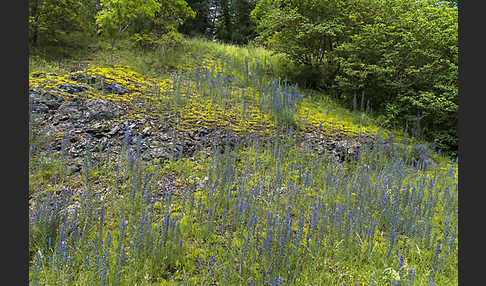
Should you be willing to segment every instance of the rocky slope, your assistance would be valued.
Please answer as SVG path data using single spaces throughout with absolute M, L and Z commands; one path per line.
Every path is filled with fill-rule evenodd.
M 78 171 L 85 155 L 89 151 L 93 159 L 108 151 L 113 156 L 118 156 L 122 150 L 129 150 L 132 156 L 139 155 L 142 160 L 149 161 L 157 160 L 162 161 L 172 158 L 192 157 L 198 151 L 208 152 L 211 146 L 221 145 L 230 147 L 257 138 L 264 141 L 270 138 L 262 134 L 251 134 L 247 132 L 237 132 L 221 126 L 195 126 L 189 130 L 181 131 L 177 123 L 177 113 L 166 115 L 146 112 L 143 116 L 128 116 L 136 103 L 126 104 L 105 99 L 97 94 L 103 93 L 112 96 L 130 94 L 134 91 L 113 80 L 97 82 L 97 78 L 87 73 L 78 72 L 64 76 L 64 80 L 46 84 L 36 84 L 43 75 L 39 75 L 31 81 L 29 93 L 32 126 L 40 136 L 48 139 L 51 143 L 48 148 L 57 151 L 65 150 L 71 159 L 73 171 Z M 364 135 L 359 138 L 336 134 L 331 137 L 321 130 L 305 131 L 299 130 L 292 133 L 299 145 L 319 154 L 326 153 L 338 161 L 355 156 L 364 145 L 373 143 L 374 137 Z

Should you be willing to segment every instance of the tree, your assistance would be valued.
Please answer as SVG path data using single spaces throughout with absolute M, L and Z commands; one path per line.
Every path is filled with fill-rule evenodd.
M 145 17 L 155 17 L 156 13 L 160 11 L 161 3 L 156 0 L 100 0 L 101 9 L 96 16 L 96 22 L 99 28 L 99 31 L 109 39 L 111 48 L 110 51 L 110 65 L 113 65 L 113 56 L 115 44 L 123 32 L 137 19 Z
M 256 36 L 256 24 L 254 20 L 250 16 L 251 11 L 255 8 L 257 2 L 250 0 L 234 0 L 233 4 L 234 10 L 233 29 L 233 33 L 231 38 L 231 42 L 238 44 L 246 44 L 252 39 Z
M 305 71 L 305 77 L 313 78 L 317 81 L 322 82 L 321 87 L 330 85 L 339 69 L 335 49 L 347 40 L 353 31 L 354 25 L 353 20 L 348 17 L 352 4 L 356 1 L 350 0 L 346 1 L 342 0 L 266 0 L 258 3 L 251 14 L 257 25 L 257 41 L 277 52 L 285 54 Z
M 214 6 L 214 1 L 202 0 L 188 0 L 187 2 L 190 8 L 196 13 L 195 17 L 189 18 L 181 25 L 179 30 L 183 33 L 189 35 L 199 35 L 208 37 L 212 37 L 214 30 L 213 24 L 211 18 L 211 12 L 210 8 Z
M 156 13 L 154 18 L 148 18 L 150 24 L 147 31 L 151 32 L 155 34 L 159 37 L 164 34 L 170 31 L 176 31 L 178 27 L 182 25 L 186 19 L 190 19 L 195 18 L 196 14 L 190 7 L 186 1 L 182 0 L 159 0 L 162 4 L 163 9 L 161 9 Z
M 216 16 L 217 14 L 216 23 L 215 36 L 216 38 L 225 42 L 231 42 L 233 31 L 233 18 L 232 20 L 233 11 L 232 0 L 216 0 Z
M 198 35 L 205 36 L 211 39 L 217 39 L 224 42 L 240 44 L 246 44 L 256 36 L 256 24 L 250 16 L 251 11 L 255 8 L 256 0 L 211 0 L 207 1 L 197 0 L 189 0 L 188 4 L 196 13 L 195 19 L 189 19 L 180 27 L 180 31 L 189 35 Z
M 294 80 L 311 80 L 308 87 L 318 87 L 338 96 L 346 102 L 351 103 L 356 94 L 364 94 L 374 110 L 380 113 L 381 120 L 389 127 L 420 126 L 422 135 L 444 151 L 457 151 L 457 132 L 458 64 L 458 20 L 457 1 L 429 0 L 261 0 L 251 14 L 257 23 L 258 41 L 274 51 L 286 54 L 297 66 L 297 76 L 292 76 Z
M 94 18 L 96 6 L 96 0 L 87 0 L 82 2 L 75 0 L 31 0 L 29 3 L 29 42 L 31 46 L 36 46 L 40 44 L 58 44 L 65 45 L 66 41 L 62 42 L 65 35 L 75 32 L 90 33 L 93 29 Z
M 424 0 L 397 0 L 383 3 L 381 16 L 367 24 L 346 43 L 339 48 L 340 60 L 342 70 L 336 81 L 334 89 L 338 90 L 351 101 L 353 94 L 364 90 L 374 109 L 382 112 L 382 121 L 394 127 L 412 126 L 419 123 L 422 135 L 443 150 L 453 152 L 457 150 L 458 70 L 458 18 L 457 7 L 450 7 L 444 1 Z
M 169 45 L 182 42 L 183 36 L 176 31 L 183 24 L 185 20 L 194 18 L 196 14 L 184 0 L 159 0 L 163 9 L 155 13 L 154 17 L 150 16 L 140 17 L 136 19 L 131 27 L 130 32 L 133 36 L 132 39 L 138 47 L 145 48 L 154 48 L 163 44 L 167 44 Z

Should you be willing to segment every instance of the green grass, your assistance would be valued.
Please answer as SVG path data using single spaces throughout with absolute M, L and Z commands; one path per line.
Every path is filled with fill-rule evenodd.
M 260 47 L 243 47 L 215 42 L 199 38 L 186 39 L 179 47 L 169 48 L 160 47 L 143 51 L 134 49 L 128 40 L 120 41 L 115 52 L 114 64 L 124 66 L 146 76 L 160 80 L 172 77 L 175 72 L 180 70 L 187 71 L 194 70 L 202 61 L 208 63 L 216 61 L 220 67 L 223 60 L 233 63 L 237 59 L 237 64 L 226 65 L 226 74 L 242 78 L 243 85 L 255 89 L 259 88 L 256 81 L 250 82 L 243 77 L 244 71 L 242 67 L 246 58 L 250 64 L 258 61 L 262 65 L 263 73 L 260 77 L 263 81 L 263 85 L 269 84 L 271 78 L 276 78 L 282 81 L 286 78 L 284 70 L 288 63 L 283 55 L 275 55 L 271 52 Z M 339 124 L 345 125 L 355 132 L 362 127 L 368 127 L 374 136 L 380 127 L 378 116 L 345 108 L 336 100 L 321 92 L 313 90 L 305 90 L 305 98 L 303 104 L 308 109 L 299 117 L 305 117 L 305 112 L 320 114 L 318 120 L 326 120 L 329 114 Z M 88 57 L 78 57 L 73 60 L 48 60 L 38 56 L 29 57 L 29 66 L 30 72 L 40 71 L 58 73 L 66 72 L 70 64 L 81 62 L 93 67 L 109 67 L 109 47 L 101 42 Z M 393 131 L 395 137 L 403 137 L 402 129 Z M 417 144 L 425 142 L 416 141 Z
M 65 71 L 65 67 L 62 63 L 58 61 L 48 60 L 40 56 L 32 55 L 30 56 L 29 57 L 29 73 L 35 72 L 56 73 L 61 73 Z
M 288 276 L 286 268 L 278 271 L 287 285 L 340 285 L 344 282 L 362 285 L 389 285 L 400 269 L 398 256 L 403 253 L 407 267 L 403 269 L 415 268 L 417 285 L 427 285 L 437 240 L 429 245 L 423 237 L 401 236 L 394 249 L 398 254 L 388 255 L 389 245 L 387 238 L 390 223 L 388 215 L 372 209 L 379 206 L 371 202 L 385 193 L 376 185 L 387 182 L 395 185 L 419 187 L 422 180 L 426 183 L 425 196 L 419 195 L 421 205 L 431 204 L 432 213 L 417 219 L 417 223 L 422 219 L 432 226 L 432 233 L 437 233 L 439 239 L 453 229 L 444 227 L 445 215 L 453 219 L 454 200 L 443 193 L 444 187 L 454 187 L 454 176 L 447 175 L 448 170 L 432 169 L 423 171 L 409 167 L 394 171 L 376 154 L 369 154 L 367 161 L 364 154 L 360 165 L 343 165 L 341 173 L 332 162 L 323 157 L 313 157 L 294 147 L 283 149 L 283 153 L 274 154 L 275 146 L 256 146 L 233 151 L 232 159 L 228 159 L 229 153 L 218 155 L 214 152 L 210 162 L 190 163 L 186 160 L 168 161 L 159 166 L 141 163 L 140 171 L 152 179 L 145 181 L 138 177 L 139 170 L 123 170 L 115 183 L 114 170 L 107 166 L 87 172 L 87 180 L 82 183 L 83 195 L 76 200 L 99 211 L 102 203 L 96 199 L 96 194 L 110 185 L 112 195 L 103 199 L 106 221 L 91 218 L 86 212 L 81 213 L 78 221 L 85 230 L 77 237 L 72 233 L 66 240 L 79 243 L 101 236 L 105 245 L 108 230 L 114 241 L 121 244 L 120 222 L 122 205 L 129 225 L 123 243 L 127 248 L 127 257 L 121 273 L 116 275 L 120 249 L 114 245 L 109 257 L 107 282 L 111 284 L 121 275 L 122 285 L 165 285 L 165 280 L 181 283 L 185 277 L 191 286 L 215 283 L 222 285 L 243 285 L 253 278 L 256 284 L 262 284 L 264 269 L 278 262 L 280 227 L 274 227 L 273 256 L 264 254 L 262 240 L 272 227 L 266 219 L 269 212 L 285 226 L 285 216 L 291 214 L 295 217 L 292 224 L 294 231 L 293 241 L 299 229 L 299 222 L 303 221 L 302 238 L 282 249 L 288 256 L 287 264 L 292 266 L 294 276 Z M 56 284 L 70 273 L 75 273 L 74 280 L 65 284 L 81 285 L 94 283 L 97 279 L 95 259 L 86 265 L 82 258 L 89 254 L 102 260 L 104 251 L 86 250 L 87 244 L 73 253 L 74 265 L 63 262 L 59 243 L 51 247 L 42 244 L 42 240 L 36 233 L 46 233 L 41 229 L 31 228 L 31 252 L 36 253 L 37 249 L 52 250 L 54 264 L 45 263 L 38 277 L 46 284 Z M 363 212 L 382 219 L 382 226 L 377 228 L 371 244 L 366 243 L 366 230 L 355 229 L 346 244 L 346 228 L 340 230 L 339 221 L 320 224 L 307 245 L 305 237 L 311 228 L 312 210 L 318 199 L 330 207 L 334 202 L 344 207 L 350 203 L 356 206 L 363 203 Z M 181 182 L 174 182 L 174 192 L 170 200 L 157 200 L 153 206 L 147 198 L 155 195 L 154 189 L 149 195 L 146 188 L 170 173 L 180 176 Z M 457 252 L 453 249 L 434 280 L 440 285 L 457 285 Z M 157 238 L 168 214 L 173 219 L 179 215 L 177 227 L 159 248 L 151 250 L 151 237 Z M 209 176 L 210 182 L 221 182 L 215 190 L 211 184 L 184 194 L 181 190 L 191 188 L 196 174 Z M 151 225 L 144 233 L 143 248 L 135 252 L 137 232 L 142 229 L 140 224 L 144 214 L 150 218 Z M 285 189 L 274 194 L 271 188 L 257 196 L 254 188 L 268 184 Z M 298 164 L 311 173 L 308 182 L 296 169 L 288 168 L 289 162 L 292 166 Z M 400 210 L 408 218 L 407 194 L 400 192 L 398 200 L 405 204 Z M 230 170 L 234 166 L 235 178 L 225 181 L 222 175 Z M 362 180 L 364 162 L 372 168 L 367 175 L 368 182 Z M 250 237 L 249 228 L 254 215 L 258 226 Z M 240 257 L 246 237 L 248 240 L 248 254 Z M 438 201 L 426 196 L 429 190 L 438 194 Z M 331 177 L 340 182 L 334 187 L 325 180 Z M 408 173 L 401 184 L 398 174 L 403 171 Z M 347 217 L 344 227 L 351 223 L 351 217 Z M 293 207 L 291 213 L 285 211 L 288 205 Z M 226 191 L 231 190 L 233 195 L 227 196 Z M 158 245 L 163 242 L 156 240 L 153 245 Z M 62 218 L 57 230 L 62 228 Z M 345 255 L 343 245 L 348 245 Z M 211 258 L 216 259 L 212 268 Z M 62 269 L 56 273 L 57 265 Z M 290 189 L 291 184 L 298 189 Z M 227 266 L 230 272 L 225 274 Z
M 131 90 L 121 98 L 93 91 L 87 98 L 99 97 L 129 106 L 139 102 L 144 106 L 121 121 L 153 114 L 174 115 L 178 120 L 167 123 L 180 130 L 194 126 L 195 118 L 202 122 L 200 126 L 220 124 L 231 126 L 235 132 L 247 131 L 267 136 L 268 140 L 252 141 L 225 152 L 212 151 L 210 156 L 197 155 L 192 158 L 130 164 L 124 152 L 120 159 L 85 165 L 79 174 L 66 174 L 67 159 L 42 149 L 51 139 L 32 133 L 30 146 L 36 146 L 29 160 L 30 192 L 37 201 L 29 223 L 30 285 L 337 285 L 381 285 L 410 285 L 413 276 L 414 285 L 457 285 L 457 163 L 430 151 L 434 164 L 414 144 L 423 142 L 408 140 L 389 154 L 380 149 L 364 150 L 356 160 L 337 164 L 326 155 L 313 154 L 295 144 L 295 139 L 289 136 L 271 102 L 259 91 L 259 82 L 268 83 L 275 77 L 283 84 L 280 68 L 284 66 L 280 57 L 260 48 L 231 46 L 200 39 L 187 39 L 185 45 L 172 51 L 151 50 L 142 53 L 121 42 L 113 60 L 127 68 L 108 68 L 108 53 L 102 46 L 88 58 L 83 56 L 65 63 L 33 57 L 28 61 L 31 71 L 64 74 L 72 62 L 89 64 L 92 69 L 88 71 L 118 82 Z M 324 132 L 335 125 L 346 137 L 364 131 L 376 136 L 380 125 L 372 115 L 346 109 L 336 101 L 319 92 L 305 90 L 305 95 L 288 114 L 296 126 L 317 128 L 322 122 Z M 230 84 L 220 81 L 211 84 L 217 77 L 213 72 L 208 80 L 199 80 L 194 72 L 197 66 L 224 70 L 224 74 L 237 80 Z M 245 69 L 245 58 L 251 63 L 267 61 L 261 72 L 250 78 Z M 52 87 L 65 79 L 59 76 L 46 80 L 32 78 L 30 82 Z M 76 202 L 81 205 L 77 218 L 64 216 L 65 207 Z M 177 87 L 176 73 L 182 69 L 188 75 L 183 79 L 191 82 L 190 88 Z M 381 129 L 381 137 L 387 139 L 392 132 L 397 143 L 405 139 L 401 132 Z M 69 187 L 75 192 L 65 200 L 56 196 L 63 187 Z M 265 121 L 272 132 L 261 132 Z M 438 266 L 436 252 L 437 246 L 441 247 Z M 159 194 L 166 186 L 171 192 Z M 155 85 L 144 90 L 143 84 Z M 171 86 L 176 91 L 167 94 Z M 254 116 L 248 112 L 253 107 Z

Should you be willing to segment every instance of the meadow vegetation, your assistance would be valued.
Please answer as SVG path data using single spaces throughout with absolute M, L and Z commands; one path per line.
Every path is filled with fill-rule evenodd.
M 116 83 L 129 91 L 121 95 L 108 93 L 92 87 L 83 93 L 58 93 L 66 100 L 99 98 L 119 104 L 129 111 L 120 121 L 126 123 L 135 118 L 153 116 L 172 126 L 180 133 L 202 127 L 215 127 L 247 135 L 249 140 L 231 148 L 227 145 L 214 145 L 208 155 L 199 154 L 190 158 L 144 161 L 127 144 L 115 161 L 108 154 L 95 162 L 87 152 L 81 172 L 69 173 L 69 133 L 57 134 L 56 138 L 46 137 L 31 113 L 29 161 L 29 177 L 31 201 L 29 215 L 29 280 L 31 285 L 457 285 L 458 242 L 458 205 L 457 160 L 436 153 L 423 139 L 410 136 L 408 131 L 383 128 L 378 122 L 376 114 L 362 109 L 349 110 L 323 92 L 302 88 L 286 79 L 285 71 L 291 64 L 285 55 L 272 53 L 261 47 L 242 47 L 214 42 L 199 38 L 181 38 L 173 47 L 161 46 L 146 50 L 134 47 L 125 38 L 113 57 L 114 66 L 109 64 L 110 47 L 97 42 L 90 54 L 59 61 L 36 55 L 29 57 L 29 87 L 48 91 L 73 82 L 72 75 L 91 76 L 99 84 L 106 82 Z M 366 147 L 355 157 L 338 163 L 326 154 L 318 155 L 297 143 L 297 136 L 310 130 L 350 138 L 373 137 L 374 143 Z M 50 142 L 63 139 L 66 144 L 59 153 L 49 149 Z M 384 142 L 391 142 L 391 149 L 384 150 Z

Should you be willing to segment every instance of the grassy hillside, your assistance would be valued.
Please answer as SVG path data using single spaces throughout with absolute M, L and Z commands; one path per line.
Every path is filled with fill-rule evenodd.
M 190 38 L 182 47 L 147 51 L 136 50 L 127 47 L 116 51 L 114 68 L 107 65 L 108 51 L 98 47 L 89 56 L 62 61 L 48 60 L 43 55 L 33 55 L 29 60 L 29 88 L 42 92 L 54 92 L 66 103 L 99 99 L 117 104 L 127 112 L 112 120 L 127 126 L 120 149 L 112 152 L 100 148 L 96 153 L 89 150 L 78 159 L 83 167 L 78 171 L 72 171 L 72 142 L 70 132 L 49 133 L 49 128 L 42 129 L 49 116 L 31 113 L 29 177 L 31 198 L 29 223 L 30 285 L 431 285 L 457 285 L 457 163 L 430 150 L 426 144 L 399 131 L 382 129 L 373 115 L 357 111 L 349 111 L 324 94 L 301 88 L 285 81 L 285 58 L 260 48 L 239 47 Z M 164 126 L 171 132 L 171 146 L 202 129 L 216 129 L 238 140 L 199 149 L 189 156 L 145 160 L 140 155 L 140 143 L 148 126 L 142 125 L 132 133 L 127 131 L 130 124 L 150 119 L 151 124 Z M 329 152 L 316 152 L 323 142 L 346 145 L 362 143 L 360 151 L 338 160 Z M 107 83 L 127 91 L 121 94 L 108 92 L 102 87 Z M 83 85 L 82 91 L 67 92 L 66 85 Z M 80 84 L 79 78 L 94 79 L 91 84 Z

